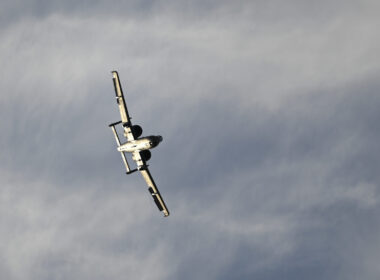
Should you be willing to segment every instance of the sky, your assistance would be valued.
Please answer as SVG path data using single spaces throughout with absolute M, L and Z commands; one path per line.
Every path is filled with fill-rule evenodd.
M 301 279 L 379 279 L 380 275 L 380 168 L 379 127 L 380 117 L 379 2 L 369 0 L 207 1 L 47 1 L 3 0 L 0 15 L 0 59 L 1 63 L 0 96 L 0 278 L 12 280 L 183 279 L 238 280 Z M 121 118 L 115 101 L 111 70 L 118 70 L 132 121 L 144 127 L 143 135 L 163 135 L 163 142 L 151 152 L 150 170 L 171 213 L 167 219 L 158 211 L 141 176 L 136 173 L 127 177 L 109 124 Z

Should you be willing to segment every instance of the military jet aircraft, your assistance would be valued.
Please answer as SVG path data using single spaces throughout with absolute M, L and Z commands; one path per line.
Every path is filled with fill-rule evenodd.
M 151 157 L 150 149 L 156 147 L 162 140 L 162 136 L 149 136 L 141 137 L 143 130 L 139 125 L 132 125 L 131 118 L 128 113 L 122 89 L 117 71 L 112 71 L 114 85 L 116 96 L 116 100 L 119 107 L 121 117 L 121 121 L 116 122 L 109 125 L 113 132 L 118 146 L 117 149 L 121 154 L 126 170 L 126 174 L 130 174 L 136 171 L 140 172 L 148 185 L 148 189 L 154 200 L 159 210 L 162 211 L 165 217 L 169 216 L 169 212 L 159 191 L 149 171 L 147 162 Z M 117 131 L 115 126 L 120 124 L 123 126 L 124 135 L 127 140 L 125 143 L 121 144 Z M 132 159 L 136 162 L 137 168 L 132 170 L 130 169 L 125 152 L 132 154 Z

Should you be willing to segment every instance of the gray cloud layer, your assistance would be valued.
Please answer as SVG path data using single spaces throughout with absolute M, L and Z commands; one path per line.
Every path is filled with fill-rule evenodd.
M 175 0 L 170 5 L 151 1 L 118 3 L 113 6 L 103 1 L 75 3 L 4 1 L 0 53 L 2 71 L 0 104 L 1 154 L 0 227 L 1 234 L 0 277 L 6 279 L 231 279 L 378 279 L 380 273 L 376 261 L 379 257 L 379 129 L 379 72 L 376 3 L 372 1 L 311 1 L 307 2 L 251 1 L 230 2 L 202 1 L 192 4 Z M 139 175 L 125 176 L 108 123 L 119 119 L 109 70 L 119 70 L 134 121 L 142 125 L 146 134 L 162 134 L 165 141 L 152 153 L 151 170 L 173 215 L 164 220 L 157 211 Z

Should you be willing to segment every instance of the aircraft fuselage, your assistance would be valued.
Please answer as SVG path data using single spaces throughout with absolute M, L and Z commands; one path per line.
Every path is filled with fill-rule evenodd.
M 130 141 L 127 142 L 119 146 L 117 149 L 120 152 L 128 152 L 132 153 L 137 151 L 148 150 L 157 146 L 162 140 L 162 136 L 148 136 L 142 138 Z

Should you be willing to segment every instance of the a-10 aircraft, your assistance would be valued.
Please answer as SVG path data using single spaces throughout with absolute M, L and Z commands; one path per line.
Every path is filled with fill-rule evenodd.
M 132 125 L 131 118 L 128 113 L 122 89 L 117 71 L 112 71 L 114 87 L 115 87 L 116 99 L 120 111 L 121 121 L 116 122 L 109 125 L 113 132 L 118 146 L 117 149 L 121 154 L 126 170 L 126 174 L 130 174 L 136 171 L 140 171 L 148 186 L 148 189 L 154 200 L 159 210 L 162 211 L 165 217 L 169 216 L 169 212 L 159 191 L 148 169 L 147 161 L 150 159 L 151 155 L 150 149 L 156 147 L 162 140 L 162 136 L 151 136 L 141 137 L 143 130 L 139 125 Z M 122 125 L 124 131 L 124 135 L 128 142 L 121 144 L 115 127 L 118 123 Z M 132 153 L 132 159 L 137 163 L 137 168 L 132 170 L 130 169 L 125 152 Z

